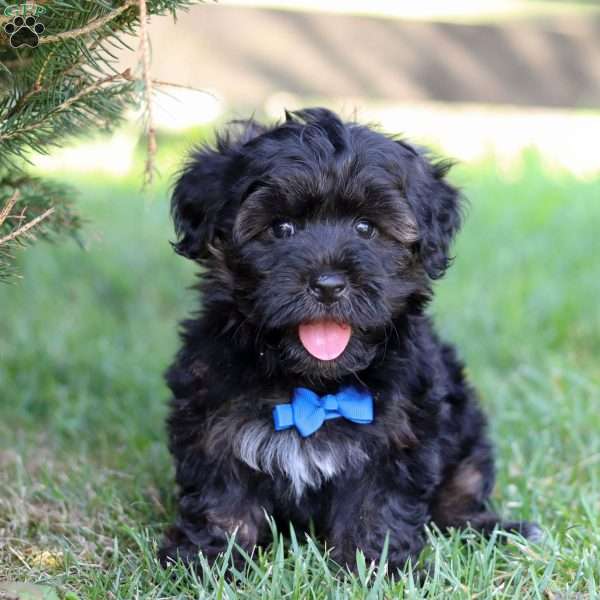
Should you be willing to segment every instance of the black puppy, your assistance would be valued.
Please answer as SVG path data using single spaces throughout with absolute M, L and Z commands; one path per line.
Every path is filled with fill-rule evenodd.
M 167 533 L 160 555 L 163 562 L 179 557 L 191 563 L 201 551 L 210 560 L 223 551 L 231 534 L 247 551 L 271 538 L 264 512 L 272 515 L 285 531 L 289 522 L 302 529 L 312 522 L 339 562 L 353 567 L 357 547 L 370 559 L 377 559 L 389 533 L 389 565 L 400 568 L 409 557 L 416 557 L 424 543 L 424 526 L 432 522 L 442 529 L 469 526 L 486 533 L 497 527 L 531 536 L 539 530 L 526 522 L 503 522 L 485 507 L 494 483 L 493 457 L 482 413 L 453 348 L 439 340 L 424 310 L 432 295 L 431 283 L 449 267 L 449 247 L 461 221 L 461 195 L 443 179 L 449 166 L 432 162 L 408 144 L 355 123 L 345 123 L 327 109 L 311 109 L 288 114 L 284 123 L 268 128 L 251 121 L 194 154 L 176 185 L 171 206 L 178 239 L 174 249 L 204 267 L 200 286 L 203 308 L 198 316 L 184 323 L 183 346 L 166 377 L 174 396 L 168 426 L 180 492 L 178 520 Z

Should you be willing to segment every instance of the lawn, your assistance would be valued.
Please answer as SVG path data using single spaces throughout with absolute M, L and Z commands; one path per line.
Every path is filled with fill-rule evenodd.
M 174 515 L 173 476 L 163 425 L 168 394 L 161 377 L 177 345 L 176 325 L 195 305 L 193 268 L 171 251 L 166 185 L 162 184 L 151 193 L 140 192 L 138 183 L 128 179 L 70 177 L 81 190 L 80 211 L 88 221 L 82 236 L 85 249 L 68 240 L 55 245 L 40 243 L 20 256 L 19 267 L 24 278 L 0 291 L 0 580 L 47 584 L 81 599 L 252 598 L 597 598 L 600 594 L 600 307 L 600 179 L 580 182 L 567 174 L 545 171 L 534 157 L 525 156 L 520 166 L 501 177 L 492 161 L 458 168 L 453 176 L 470 198 L 467 223 L 457 245 L 455 265 L 437 286 L 438 296 L 433 308 L 444 335 L 459 345 L 492 423 L 492 434 L 498 448 L 499 479 L 493 502 L 505 516 L 539 521 L 547 534 L 543 545 L 529 545 L 515 535 L 504 545 L 494 545 L 468 532 L 445 537 L 431 532 L 431 543 L 421 560 L 430 562 L 429 575 L 421 584 L 408 573 L 386 575 L 365 565 L 354 577 L 329 562 L 318 544 L 293 537 L 284 543 L 276 532 L 272 547 L 255 555 L 245 572 L 225 578 L 223 564 L 194 576 L 180 568 L 164 573 L 153 558 L 162 529 Z

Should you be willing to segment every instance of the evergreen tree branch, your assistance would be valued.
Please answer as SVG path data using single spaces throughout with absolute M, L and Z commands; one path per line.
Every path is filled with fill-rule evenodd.
M 73 192 L 69 187 L 49 181 L 44 181 L 26 174 L 22 174 L 18 178 L 7 176 L 0 179 L 0 237 L 5 237 L 13 231 L 20 221 L 31 220 L 39 216 L 49 208 L 55 208 L 55 212 L 47 228 L 44 233 L 45 237 L 50 237 L 51 232 L 59 233 L 64 230 L 75 231 L 80 223 L 79 218 L 73 213 L 68 199 Z M 17 214 L 10 214 L 18 200 L 22 208 Z
M 38 121 L 35 121 L 24 127 L 11 130 L 6 133 L 0 133 L 0 141 L 10 139 L 33 130 L 42 125 L 49 115 L 55 114 L 66 111 L 74 104 L 86 96 L 97 91 L 106 84 L 113 82 L 118 79 L 124 79 L 132 82 L 130 69 L 127 69 L 121 73 L 116 73 L 112 75 L 96 81 L 80 90 L 77 94 L 68 98 L 64 101 L 52 109 L 47 115 L 43 115 Z
M 90 33 L 104 26 L 111 21 L 136 4 L 137 0 L 126 0 L 126 2 L 121 6 L 113 10 L 105 15 L 94 20 L 82 27 L 54 35 L 47 36 L 40 38 L 40 44 L 46 44 L 53 43 L 68 39 L 73 39 Z
M 183 84 L 161 80 L 153 78 L 151 83 L 156 86 L 163 86 L 176 88 L 183 89 L 191 91 L 200 92 L 215 98 L 217 97 L 214 94 L 206 90 L 185 84 Z
M 6 201 L 4 206 L 0 211 L 0 228 L 6 220 L 10 213 L 10 212 L 18 200 L 20 196 L 19 190 L 15 190 L 11 197 Z
M 38 216 L 23 225 L 19 226 L 10 233 L 0 239 L 0 247 L 8 243 L 16 240 L 29 232 L 56 211 L 56 207 L 51 207 Z M 31 236 L 31 233 L 27 234 Z
M 147 16 L 170 12 L 174 17 L 176 10 L 203 0 L 62 0 L 54 2 L 44 2 L 45 12 L 40 21 L 47 27 L 36 48 L 12 48 L 7 37 L 0 34 L 0 208 L 0 280 L 4 280 L 14 272 L 12 248 L 32 240 L 34 230 L 37 237 L 52 238 L 55 233 L 76 232 L 81 222 L 71 208 L 72 191 L 65 186 L 33 177 L 24 170 L 33 153 L 46 154 L 72 136 L 80 135 L 90 130 L 110 130 L 120 121 L 125 108 L 141 104 L 145 105 L 148 142 L 148 159 L 145 172 L 147 182 L 153 173 L 156 145 L 151 98 L 154 85 L 173 85 L 152 79 L 150 72 L 150 42 L 147 29 Z M 126 37 L 134 34 L 139 26 L 139 75 L 134 76 L 130 70 L 117 69 L 113 48 L 127 48 Z M 13 0 L 0 0 L 0 11 L 13 4 Z M 24 208 L 15 212 L 16 201 Z
M 26 174 L 15 177 L 0 177 L 0 282 L 8 281 L 10 277 L 15 275 L 14 261 L 15 255 L 14 251 L 17 247 L 27 245 L 39 238 L 51 240 L 55 234 L 67 231 L 75 234 L 80 224 L 78 217 L 72 213 L 67 197 L 72 196 L 72 190 L 63 185 L 34 178 Z M 15 206 L 21 206 L 20 210 L 15 210 Z
M 149 39 L 147 29 L 147 13 L 146 0 L 139 0 L 140 34 L 140 50 L 143 73 L 144 89 L 146 110 L 147 148 L 147 154 L 144 173 L 144 178 L 145 184 L 151 183 L 153 178 L 155 166 L 154 159 L 157 150 L 156 135 L 154 121 L 152 95 L 152 80 L 150 70 Z
M 43 90 L 41 83 L 43 77 L 46 71 L 47 67 L 53 56 L 53 52 L 50 52 L 47 57 L 38 75 L 37 76 L 33 85 L 27 92 L 20 97 L 13 107 L 4 117 L 5 119 L 9 119 L 18 113 L 27 103 L 33 96 Z

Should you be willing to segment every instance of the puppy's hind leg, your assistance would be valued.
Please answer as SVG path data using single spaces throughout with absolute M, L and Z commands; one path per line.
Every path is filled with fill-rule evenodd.
M 536 524 L 525 521 L 505 521 L 492 511 L 488 510 L 486 505 L 494 483 L 494 472 L 489 449 L 485 446 L 480 448 L 470 456 L 458 464 L 444 479 L 437 493 L 432 506 L 432 520 L 442 531 L 452 528 L 460 529 L 469 527 L 489 537 L 496 530 L 517 533 L 534 542 L 542 540 L 542 530 Z

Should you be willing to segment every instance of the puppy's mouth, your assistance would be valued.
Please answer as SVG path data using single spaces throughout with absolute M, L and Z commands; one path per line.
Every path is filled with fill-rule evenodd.
M 330 320 L 320 320 L 300 324 L 298 328 L 298 335 L 301 342 L 306 351 L 311 355 L 316 358 L 323 361 L 330 361 L 335 359 L 343 353 L 349 343 L 352 332 L 352 328 L 347 324 L 343 324 Z

